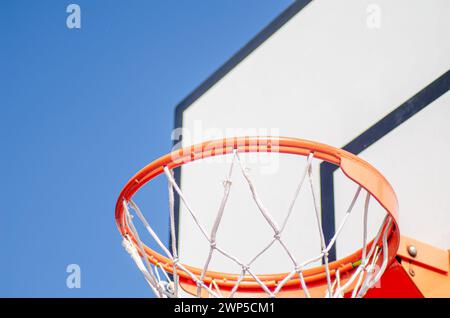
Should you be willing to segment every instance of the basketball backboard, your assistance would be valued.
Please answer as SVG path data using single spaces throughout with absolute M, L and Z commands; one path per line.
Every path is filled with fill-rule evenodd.
M 319 141 L 347 150 L 362 157 L 381 171 L 393 185 L 400 203 L 400 221 L 401 233 L 445 249 L 450 248 L 450 202 L 447 195 L 450 175 L 446 160 L 450 154 L 450 93 L 450 41 L 449 1 L 443 0 L 421 1 L 334 1 L 317 0 L 295 2 L 176 107 L 176 127 L 183 129 L 174 135 L 174 144 L 184 146 L 215 138 L 248 135 L 271 135 L 290 136 Z M 255 216 L 255 208 L 241 176 L 236 175 L 226 212 L 218 236 L 240 257 L 245 257 L 249 248 L 263 244 L 263 238 L 252 232 L 251 226 L 258 226 Z M 213 221 L 223 190 L 221 183 L 226 173 L 226 163 L 217 162 L 204 165 L 193 165 L 175 172 L 184 193 L 199 215 L 199 219 L 209 225 Z M 330 239 L 351 198 L 353 185 L 345 182 L 340 171 L 325 163 L 314 166 L 315 182 L 320 194 L 322 220 L 326 237 Z M 261 178 L 255 181 L 267 205 L 274 214 L 285 209 L 297 181 L 303 162 L 296 158 L 278 160 L 276 166 L 266 166 Z M 186 215 L 186 207 L 178 203 L 178 250 L 188 264 L 201 265 L 208 249 L 203 238 Z M 309 255 L 319 247 L 309 244 L 317 229 L 303 227 L 291 229 L 286 235 L 297 247 L 296 254 Z M 342 257 L 358 248 L 360 232 L 356 230 L 345 233 L 331 254 L 331 258 Z M 255 265 L 259 271 L 283 270 L 283 256 L 275 250 Z M 229 264 L 220 258 L 211 264 L 211 269 L 227 271 Z M 305 196 L 299 210 L 310 210 L 312 202 Z M 360 229 L 361 218 L 349 220 L 351 229 Z

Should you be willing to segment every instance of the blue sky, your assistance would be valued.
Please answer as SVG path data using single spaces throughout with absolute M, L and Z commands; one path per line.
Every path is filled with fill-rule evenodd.
M 139 272 L 121 246 L 121 240 L 114 221 L 114 208 L 116 197 L 128 178 L 147 163 L 170 150 L 175 106 L 188 94 L 291 3 L 287 0 L 105 1 L 2 0 L 0 4 L 0 83 L 1 181 L 2 253 L 0 265 L 0 297 L 147 297 L 150 292 Z M 153 215 L 151 220 L 167 240 L 167 203 L 158 199 L 167 196 L 165 186 L 157 183 L 146 200 L 155 203 L 155 208 L 164 212 Z M 67 29 L 66 24 L 66 8 L 71 2 L 81 6 L 81 29 Z M 81 289 L 66 288 L 66 266 L 73 263 L 81 266 Z

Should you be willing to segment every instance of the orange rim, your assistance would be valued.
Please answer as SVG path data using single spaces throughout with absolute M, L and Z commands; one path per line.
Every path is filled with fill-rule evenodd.
M 392 187 L 380 172 L 364 160 L 344 150 L 316 142 L 294 138 L 282 137 L 235 137 L 210 141 L 182 148 L 157 159 L 146 166 L 130 179 L 121 192 L 116 204 L 115 217 L 117 225 L 122 236 L 131 238 L 136 245 L 136 240 L 126 221 L 123 205 L 123 201 L 129 201 L 132 197 L 141 187 L 154 178 L 163 173 L 164 166 L 173 169 L 190 162 L 214 156 L 229 154 L 236 150 L 240 153 L 259 152 L 269 152 L 307 156 L 312 153 L 314 157 L 339 166 L 346 176 L 370 193 L 393 219 L 393 226 L 389 227 L 388 246 L 389 264 L 394 258 L 399 245 L 400 237 L 398 226 L 398 203 L 396 195 Z M 338 268 L 342 276 L 356 268 L 354 264 L 361 259 L 362 249 L 352 254 L 329 264 L 332 277 Z M 238 274 L 211 271 L 207 271 L 204 279 L 204 283 L 210 283 L 213 279 L 222 289 L 231 289 L 238 278 Z M 173 273 L 173 261 L 144 245 L 144 249 L 149 261 L 153 264 L 160 264 L 168 272 Z M 305 282 L 313 284 L 319 284 L 325 280 L 325 266 L 319 266 L 303 271 Z M 276 286 L 278 282 L 284 279 L 289 273 L 256 275 L 269 288 Z M 253 292 L 261 288 L 252 276 L 246 276 L 239 287 L 239 291 Z M 299 286 L 299 278 L 296 274 L 284 285 L 283 290 Z M 184 283 L 195 284 L 189 275 L 178 268 L 177 272 Z M 200 275 L 203 269 L 182 264 L 195 275 Z

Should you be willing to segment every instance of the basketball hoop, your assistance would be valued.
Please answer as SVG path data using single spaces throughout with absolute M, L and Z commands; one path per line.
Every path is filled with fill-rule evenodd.
M 115 218 L 125 246 L 157 297 L 181 297 L 179 286 L 193 296 L 204 297 L 363 297 L 367 290 L 376 284 L 389 264 L 393 261 L 399 246 L 400 235 L 397 222 L 398 216 L 398 205 L 395 193 L 391 186 L 381 173 L 362 159 L 346 151 L 316 142 L 286 137 L 237 137 L 210 141 L 177 150 L 152 162 L 130 179 L 120 194 L 116 205 Z M 240 158 L 240 154 L 256 152 L 278 153 L 305 156 L 307 164 L 297 191 L 296 196 L 306 178 L 310 181 L 321 246 L 321 251 L 315 258 L 299 262 L 290 252 L 283 242 L 281 235 L 284 226 L 278 226 L 264 206 Z M 230 176 L 234 163 L 240 167 L 260 212 L 272 229 L 273 241 L 281 244 L 292 261 L 292 271 L 283 273 L 255 274 L 250 263 L 245 263 L 233 256 L 231 252 L 224 250 L 216 239 L 216 233 L 222 217 L 231 185 Z M 228 176 L 224 183 L 224 194 L 213 227 L 209 232 L 201 225 L 188 201 L 173 176 L 172 170 L 187 163 L 211 157 L 225 155 L 233 155 Z M 323 160 L 338 166 L 348 178 L 357 184 L 358 188 L 344 218 L 330 241 L 326 243 L 320 219 L 320 210 L 312 182 L 311 161 L 315 160 Z M 148 182 L 161 174 L 165 174 L 169 184 L 170 231 L 172 246 L 165 246 L 156 234 L 133 199 L 134 194 Z M 210 252 L 203 268 L 190 266 L 179 259 L 176 243 L 174 201 L 176 192 L 210 246 Z M 358 197 L 363 189 L 367 192 L 364 210 L 363 242 L 359 250 L 348 256 L 332 262 L 328 262 L 328 253 L 336 241 Z M 369 242 L 367 236 L 367 217 L 370 196 L 374 198 L 387 213 L 375 237 Z M 235 273 L 212 271 L 208 268 L 214 253 L 219 253 L 239 265 L 241 270 Z M 159 253 L 149 247 L 142 242 L 133 222 L 132 211 L 139 218 L 163 253 Z M 305 267 L 317 260 L 322 260 L 323 265 L 310 268 Z M 255 251 L 255 259 L 266 250 Z M 292 202 L 286 221 L 292 209 Z

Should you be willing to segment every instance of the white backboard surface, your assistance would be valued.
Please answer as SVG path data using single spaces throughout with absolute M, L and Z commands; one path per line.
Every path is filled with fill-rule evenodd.
M 316 0 L 296 2 L 178 106 L 176 116 L 177 126 L 183 128 L 183 145 L 226 136 L 245 135 L 271 135 L 289 136 L 318 141 L 349 150 L 365 159 L 382 172 L 395 188 L 400 204 L 400 233 L 443 248 L 450 248 L 450 208 L 449 191 L 450 169 L 447 161 L 450 156 L 450 40 L 450 2 L 446 0 L 386 0 L 372 1 L 350 0 L 344 1 Z M 235 169 L 230 197 L 216 240 L 241 259 L 250 260 L 257 249 L 263 247 L 273 235 L 258 210 L 242 175 Z M 280 224 L 299 180 L 305 161 L 303 157 L 283 157 L 272 167 L 261 157 L 257 163 L 249 162 L 250 171 L 262 200 Z M 186 197 L 207 229 L 211 229 L 223 192 L 223 182 L 229 163 L 194 163 L 182 168 L 177 176 Z M 325 174 L 317 161 L 313 169 L 315 186 L 320 197 L 322 220 L 328 234 L 337 226 L 357 187 L 338 170 Z M 291 249 L 301 258 L 316 255 L 320 252 L 317 228 L 314 224 L 314 212 L 310 191 L 306 186 L 300 196 L 290 222 L 284 235 Z M 190 218 L 184 205 L 179 204 L 178 246 L 185 263 L 200 266 L 204 263 L 209 246 Z M 345 256 L 361 246 L 363 197 L 361 197 L 335 249 L 337 257 Z M 289 259 L 277 246 L 255 263 L 256 271 L 262 273 L 289 269 Z M 210 270 L 239 271 L 236 266 L 219 255 L 211 264 Z M 374 201 L 371 220 L 378 226 L 381 214 Z

